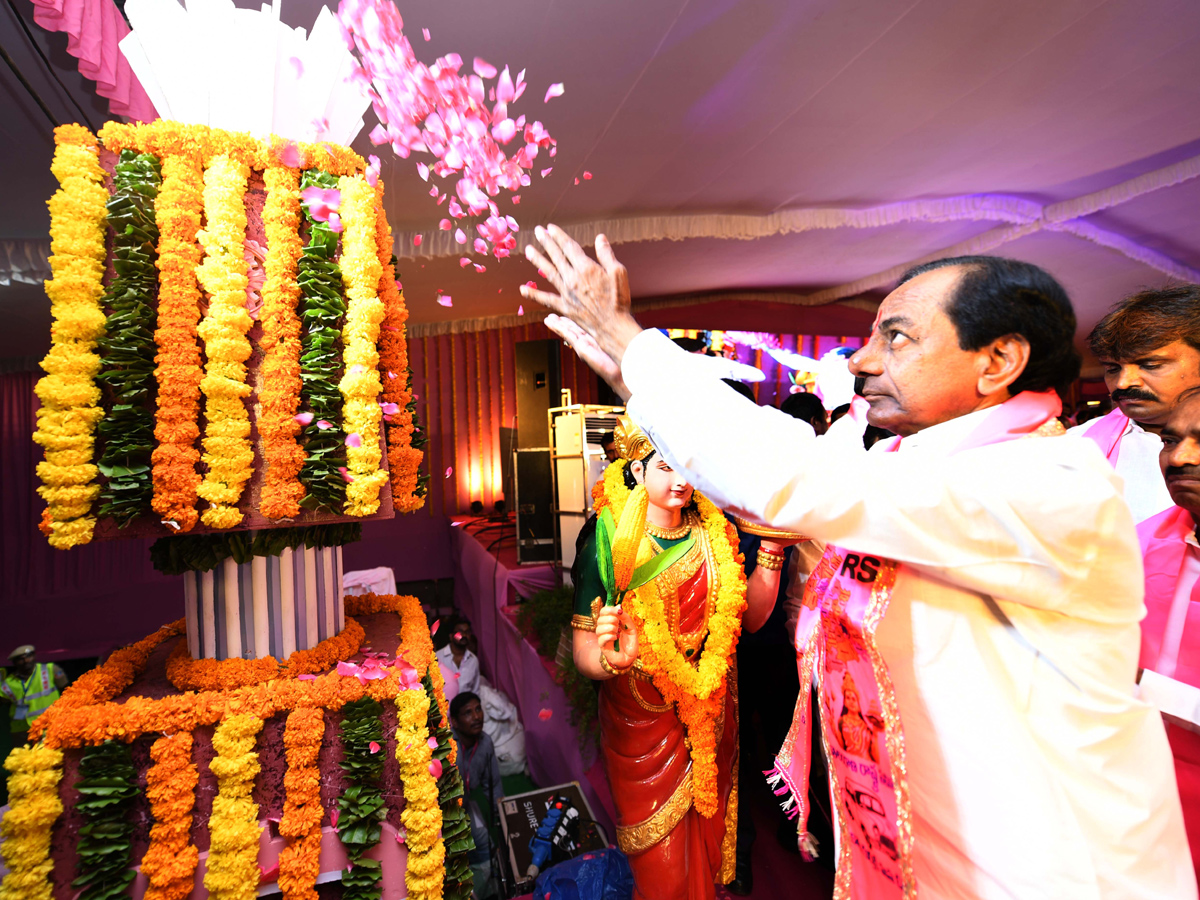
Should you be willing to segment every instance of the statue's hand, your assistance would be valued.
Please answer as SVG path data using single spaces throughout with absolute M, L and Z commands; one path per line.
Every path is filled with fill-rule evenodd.
M 618 606 L 606 606 L 601 608 L 597 617 L 596 630 L 597 643 L 608 662 L 613 668 L 622 669 L 633 665 L 637 658 L 637 632 L 631 617 Z M 614 649 L 614 644 L 618 645 L 620 649 Z

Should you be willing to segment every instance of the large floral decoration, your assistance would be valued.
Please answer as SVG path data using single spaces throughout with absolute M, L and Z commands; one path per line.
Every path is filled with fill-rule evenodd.
M 0 853 L 8 870 L 0 886 L 0 896 L 5 900 L 53 900 L 51 877 L 54 865 L 50 857 L 51 828 L 64 809 L 57 792 L 62 773 L 63 753 L 43 745 L 13 749 L 3 765 L 11 774 L 8 779 L 9 808 L 0 822 L 0 834 L 3 838 Z
M 303 707 L 288 714 L 284 735 L 287 766 L 284 812 L 279 824 L 280 834 L 286 838 L 288 845 L 280 852 L 278 882 L 284 900 L 317 900 L 315 885 L 318 876 L 321 839 L 321 823 L 324 813 L 320 798 L 320 777 L 318 757 L 325 728 L 323 710 Z
M 260 770 L 255 742 L 264 720 L 252 714 L 233 714 L 221 722 L 213 736 L 213 746 L 217 754 L 209 766 L 217 780 L 218 788 L 209 822 L 210 846 L 204 885 L 214 900 L 254 900 L 260 875 L 257 863 L 259 838 L 258 807 L 252 798 L 254 782 Z
M 150 843 L 141 863 L 141 870 L 149 879 L 144 900 L 184 900 L 194 889 L 194 874 L 198 861 L 198 850 L 190 841 L 190 836 L 198 773 L 192 758 L 193 739 L 191 733 L 178 733 L 159 737 L 151 747 L 152 765 L 146 775 L 146 792 L 154 822 L 150 832 Z

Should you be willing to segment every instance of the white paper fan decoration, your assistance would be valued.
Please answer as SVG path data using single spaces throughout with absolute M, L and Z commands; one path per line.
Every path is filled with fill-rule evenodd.
M 309 35 L 302 28 L 292 29 L 279 20 L 280 0 L 256 10 L 236 8 L 231 0 L 187 0 L 185 7 L 174 0 L 127 0 L 125 11 L 133 30 L 119 45 L 161 117 L 187 124 L 200 124 L 231 131 L 248 132 L 261 138 L 272 134 L 295 141 L 350 144 L 364 126 L 363 115 L 370 103 L 359 87 L 347 80 L 354 62 L 342 39 L 334 15 L 323 6 Z

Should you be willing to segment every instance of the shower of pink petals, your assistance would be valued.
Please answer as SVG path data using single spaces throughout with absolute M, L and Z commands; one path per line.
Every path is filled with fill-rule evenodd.
M 437 303 L 445 307 L 453 307 L 452 297 L 449 295 L 438 295 L 437 299 Z
M 380 123 L 369 134 L 374 145 L 389 144 L 401 159 L 416 153 L 429 153 L 433 163 L 417 162 L 418 174 L 427 181 L 431 175 L 448 180 L 445 194 L 435 184 L 430 194 L 442 202 L 447 192 L 455 197 L 450 214 L 456 219 L 455 205 L 465 218 L 497 217 L 496 199 L 502 191 L 514 192 L 530 184 L 531 173 L 541 149 L 553 156 L 557 143 L 540 121 L 527 122 L 525 116 L 510 116 L 510 106 L 520 99 L 527 87 L 524 69 L 514 79 L 507 65 L 501 69 L 476 56 L 468 73 L 459 54 L 448 53 L 429 65 L 419 61 L 403 29 L 403 19 L 392 0 L 341 0 L 337 13 L 348 48 L 357 55 L 352 77 L 371 101 Z M 491 253 L 500 258 L 510 255 L 516 244 L 484 235 Z M 546 91 L 545 100 L 563 95 L 563 83 L 553 83 Z M 519 145 L 510 156 L 503 148 L 520 137 Z M 428 42 L 428 29 L 421 30 Z

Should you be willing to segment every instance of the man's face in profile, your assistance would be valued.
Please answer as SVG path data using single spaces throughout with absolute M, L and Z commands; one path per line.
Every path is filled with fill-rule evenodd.
M 1114 402 L 1126 416 L 1144 426 L 1162 426 L 1171 414 L 1179 395 L 1189 388 L 1200 385 L 1200 351 L 1183 341 L 1174 341 L 1132 360 L 1101 359 L 1106 385 Z
M 1174 503 L 1190 512 L 1200 523 L 1200 394 L 1192 393 L 1180 402 L 1170 414 L 1161 433 L 1163 445 L 1158 458 L 1170 494 Z
M 958 331 L 945 312 L 945 305 L 953 293 L 964 270 L 954 265 L 922 273 L 897 288 L 883 300 L 870 340 L 850 357 L 850 370 L 861 379 L 861 394 L 869 404 L 868 423 L 905 436 L 975 410 L 982 396 L 977 389 L 985 364 L 979 352 L 965 351 L 959 346 Z

